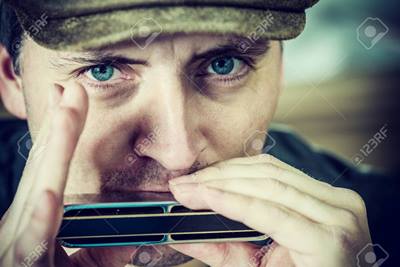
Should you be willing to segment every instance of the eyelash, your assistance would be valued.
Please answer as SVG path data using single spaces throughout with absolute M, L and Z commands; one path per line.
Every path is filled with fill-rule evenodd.
M 87 66 L 77 70 L 74 74 L 74 77 L 77 78 L 94 68 L 98 66 L 105 65 L 110 66 L 117 69 L 117 70 L 121 71 L 118 66 L 114 65 L 115 64 L 103 63 L 99 63 L 99 64 Z
M 244 64 L 246 69 L 238 74 L 228 75 L 214 75 L 220 77 L 211 78 L 209 79 L 214 79 L 218 82 L 222 83 L 222 86 L 230 87 L 233 83 L 238 82 L 248 75 L 247 74 L 251 71 L 255 71 L 257 69 L 255 60 L 253 58 L 249 57 L 238 56 L 229 54 L 222 54 L 205 61 L 200 65 L 202 69 L 207 69 L 213 61 L 219 58 L 229 57 L 234 58 L 240 61 Z M 206 76 L 213 75 L 213 74 L 202 72 L 201 73 L 196 75 L 198 77 L 202 77 Z
M 215 75 L 220 77 L 209 77 L 209 79 L 214 79 L 218 82 L 222 83 L 222 86 L 229 86 L 233 83 L 238 82 L 244 78 L 251 70 L 256 70 L 255 61 L 251 57 L 247 57 L 231 55 L 226 55 L 222 54 L 211 58 L 207 60 L 200 64 L 200 69 L 203 69 L 205 66 L 206 72 L 208 67 L 213 61 L 219 58 L 228 57 L 236 58 L 241 61 L 247 68 L 243 73 L 243 70 L 240 74 L 226 75 Z M 105 62 L 94 65 L 87 66 L 77 70 L 73 76 L 78 79 L 85 79 L 85 83 L 96 90 L 111 90 L 117 87 L 117 89 L 120 82 L 116 83 L 102 82 L 96 82 L 86 77 L 82 78 L 85 73 L 96 67 L 100 65 L 107 65 L 112 67 L 123 73 L 123 67 L 112 63 Z M 198 77 L 212 76 L 215 74 L 205 73 L 201 72 L 194 76 Z
M 86 74 L 85 73 L 98 66 L 102 65 L 106 65 L 116 69 L 123 74 L 124 73 L 123 68 L 123 66 L 119 66 L 119 65 L 106 62 L 102 63 L 101 63 L 94 65 L 84 67 L 76 71 L 73 75 L 75 78 L 80 79 L 85 79 L 84 82 L 89 85 L 93 89 L 101 91 L 102 90 L 106 91 L 114 89 L 120 87 L 118 87 L 121 82 L 115 82 L 117 83 L 110 82 L 104 81 L 106 82 L 97 82 L 88 78 L 89 77 L 82 77 Z

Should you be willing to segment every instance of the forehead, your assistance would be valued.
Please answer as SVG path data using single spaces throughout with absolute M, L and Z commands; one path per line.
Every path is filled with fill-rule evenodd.
M 216 47 L 237 48 L 239 51 L 245 43 L 246 48 L 246 52 L 249 45 L 254 49 L 261 49 L 267 47 L 270 41 L 264 39 L 260 39 L 256 41 L 251 41 L 245 37 L 232 35 L 212 34 L 192 34 L 176 33 L 174 34 L 158 36 L 153 40 L 144 48 L 131 40 L 126 40 L 122 42 L 95 49 L 83 51 L 61 51 L 51 50 L 41 47 L 32 40 L 28 40 L 31 46 L 30 49 L 35 47 L 40 49 L 47 50 L 47 54 L 53 58 L 69 58 L 74 57 L 97 58 L 115 52 L 122 54 L 128 54 L 139 57 L 143 57 L 144 56 L 160 50 L 167 51 L 174 54 L 185 53 L 193 54 L 194 53 L 201 53 Z
M 159 36 L 153 40 L 145 47 L 139 45 L 131 40 L 126 40 L 126 41 L 89 51 L 75 52 L 58 52 L 59 56 L 67 55 L 72 56 L 76 55 L 91 56 L 96 57 L 105 53 L 114 51 L 125 52 L 132 54 L 138 54 L 142 55 L 162 49 L 163 50 L 170 50 L 176 52 L 186 50 L 190 50 L 195 51 L 204 50 L 217 45 L 228 43 L 232 40 L 230 37 L 221 35 L 195 34 L 176 34 L 172 35 L 165 35 Z

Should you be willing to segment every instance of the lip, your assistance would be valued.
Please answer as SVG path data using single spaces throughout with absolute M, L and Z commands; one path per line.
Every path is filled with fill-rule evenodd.
M 176 175 L 166 176 L 160 179 L 159 177 L 158 181 L 162 181 L 162 183 L 160 184 L 154 184 L 150 182 L 151 183 L 145 184 L 141 184 L 134 187 L 113 188 L 112 192 L 115 193 L 120 192 L 124 194 L 147 193 L 171 193 L 171 191 L 169 185 L 169 180 L 173 179 L 180 176 L 180 175 L 174 176 Z
M 122 188 L 119 190 L 116 191 L 122 191 L 128 193 L 140 193 L 144 192 L 155 193 L 170 193 L 171 191 L 169 187 L 169 183 L 167 182 L 171 179 L 166 180 L 168 181 L 161 183 L 163 184 L 150 184 L 138 185 L 137 187 L 133 188 Z
M 109 186 L 104 187 L 97 192 L 84 192 L 72 194 L 64 194 L 64 204 L 84 203 L 107 202 L 112 201 L 119 202 L 140 200 L 141 198 L 153 200 L 161 199 L 162 200 L 175 200 L 169 186 L 169 180 L 185 175 L 189 174 L 190 170 L 183 170 L 181 171 L 166 171 L 158 174 L 157 178 L 151 179 L 148 183 L 144 183 L 133 186 L 125 186 L 112 184 Z
M 120 190 L 117 192 L 132 193 L 170 193 L 171 191 L 168 186 L 168 188 L 160 188 L 148 187 L 150 188 L 144 187 L 146 188 L 137 188 L 133 190 Z
M 173 179 L 190 173 L 189 170 L 182 170 L 180 171 L 172 171 L 160 175 L 157 180 L 162 182 L 162 184 L 144 184 L 146 185 L 141 184 L 134 188 L 121 188 L 121 191 L 127 191 L 133 193 L 143 192 L 164 193 L 170 193 L 171 191 L 169 187 L 169 181 Z
M 193 173 L 195 170 L 192 168 L 183 169 L 179 170 L 167 170 L 161 166 L 155 165 L 157 166 L 141 166 L 144 167 L 153 167 L 156 169 L 149 173 L 144 172 L 143 175 L 147 175 L 141 179 L 137 177 L 130 177 L 130 175 L 134 175 L 141 172 L 138 170 L 138 166 L 132 166 L 128 169 L 120 168 L 115 169 L 116 173 L 119 173 L 116 176 L 125 174 L 125 177 L 116 179 L 112 181 L 113 179 L 105 179 L 105 182 L 101 186 L 101 192 L 104 194 L 110 193 L 115 194 L 126 194 L 149 193 L 171 193 L 169 181 L 176 178 Z M 111 171 L 110 177 L 113 178 L 114 175 Z M 151 172 L 152 176 L 148 176 Z M 99 178 L 100 181 L 104 178 Z M 129 182 L 131 179 L 132 183 Z

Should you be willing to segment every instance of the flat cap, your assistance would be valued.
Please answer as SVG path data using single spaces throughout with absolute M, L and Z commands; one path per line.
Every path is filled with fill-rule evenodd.
M 141 48 L 145 48 L 157 35 L 181 32 L 186 33 L 202 33 L 233 34 L 247 37 L 251 40 L 255 38 L 266 38 L 274 40 L 284 40 L 294 38 L 303 31 L 305 24 L 305 10 L 315 4 L 319 0 L 163 0 L 159 1 L 153 0 L 6 0 L 13 7 L 24 30 L 38 43 L 50 49 L 75 51 L 95 49 L 130 39 L 137 43 Z

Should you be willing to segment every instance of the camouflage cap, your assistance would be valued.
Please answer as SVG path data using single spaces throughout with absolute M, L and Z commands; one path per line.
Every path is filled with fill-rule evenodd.
M 305 10 L 315 4 L 319 0 L 160 0 L 62 0 L 8 0 L 7 2 L 14 8 L 21 24 L 25 31 L 38 43 L 51 49 L 60 50 L 89 50 L 117 43 L 130 38 L 143 48 L 157 35 L 181 32 L 186 33 L 203 33 L 232 34 L 254 38 L 266 38 L 276 40 L 282 40 L 294 38 L 301 33 L 305 25 Z

